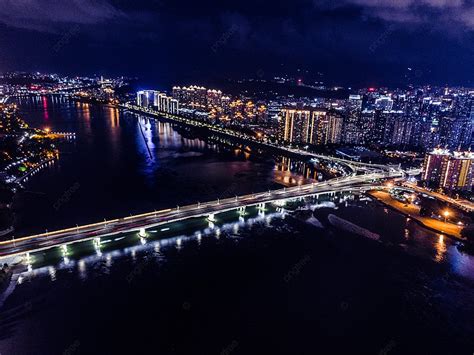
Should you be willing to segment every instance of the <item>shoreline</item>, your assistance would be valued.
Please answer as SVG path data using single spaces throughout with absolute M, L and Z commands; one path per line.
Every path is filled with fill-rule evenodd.
M 420 218 L 398 208 L 393 204 L 388 203 L 374 194 L 374 190 L 367 192 L 367 195 L 374 199 L 378 202 L 387 207 L 409 218 L 410 218 L 422 227 L 434 232 L 443 234 L 444 235 L 455 240 L 464 242 L 465 240 L 459 235 L 457 235 L 426 225 Z

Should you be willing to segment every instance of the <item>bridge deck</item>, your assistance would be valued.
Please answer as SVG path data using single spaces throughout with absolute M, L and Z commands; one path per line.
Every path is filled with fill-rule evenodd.
M 68 244 L 105 236 L 136 231 L 142 228 L 146 228 L 191 218 L 196 218 L 224 212 L 244 207 L 283 200 L 287 200 L 314 195 L 341 191 L 367 189 L 375 186 L 369 182 L 374 180 L 389 177 L 400 176 L 401 173 L 390 174 L 375 173 L 364 175 L 357 175 L 331 180 L 326 182 L 309 184 L 290 188 L 286 188 L 260 193 L 247 195 L 204 203 L 157 211 L 81 226 L 25 237 L 8 241 L 0 242 L 0 257 L 12 256 L 45 249 L 64 244 Z

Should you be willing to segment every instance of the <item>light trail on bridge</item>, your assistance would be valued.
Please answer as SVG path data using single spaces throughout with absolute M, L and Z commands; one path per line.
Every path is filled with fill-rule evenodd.
M 399 171 L 390 173 L 375 173 L 360 175 L 353 175 L 318 183 L 314 183 L 264 192 L 223 199 L 174 208 L 151 212 L 80 226 L 0 242 L 0 258 L 35 252 L 55 247 L 118 234 L 136 232 L 144 228 L 150 228 L 165 224 L 193 218 L 206 217 L 212 217 L 217 214 L 253 206 L 264 206 L 264 204 L 290 200 L 309 196 L 346 191 L 364 191 L 379 186 L 373 182 L 382 179 L 400 177 L 404 173 Z

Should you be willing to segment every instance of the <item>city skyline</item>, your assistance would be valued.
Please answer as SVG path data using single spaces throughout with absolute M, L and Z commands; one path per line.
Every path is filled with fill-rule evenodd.
M 154 0 L 4 0 L 0 9 L 0 295 L 0 354 L 144 354 L 223 355 L 282 354 L 471 354 L 474 347 L 474 264 L 474 0 L 296 0 L 292 1 L 244 0 L 235 2 Z
M 469 1 L 405 1 L 401 2 L 349 0 L 336 2 L 299 0 L 288 5 L 280 4 L 270 6 L 263 1 L 230 4 L 206 2 L 181 2 L 179 7 L 170 1 L 140 2 L 107 1 L 71 1 L 38 3 L 32 0 L 25 0 L 20 3 L 10 3 L 0 11 L 0 33 L 3 37 L 0 71 L 20 70 L 31 71 L 57 71 L 60 67 L 63 74 L 79 74 L 94 73 L 112 76 L 123 75 L 138 76 L 148 84 L 171 86 L 177 82 L 208 81 L 204 83 L 247 77 L 271 77 L 279 75 L 299 76 L 308 83 L 323 81 L 329 85 L 364 86 L 401 85 L 425 83 L 443 85 L 472 85 L 473 49 L 471 45 L 473 36 L 472 5 Z

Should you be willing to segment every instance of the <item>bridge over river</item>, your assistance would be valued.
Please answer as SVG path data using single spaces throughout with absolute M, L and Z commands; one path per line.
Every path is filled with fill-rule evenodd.
M 191 205 L 150 212 L 107 221 L 44 233 L 0 242 L 0 258 L 22 255 L 51 248 L 123 233 L 137 232 L 145 228 L 149 228 L 191 218 L 206 217 L 211 223 L 214 219 L 216 214 L 234 210 L 243 213 L 246 207 L 255 206 L 260 209 L 264 209 L 266 203 L 279 203 L 300 198 L 344 191 L 365 191 L 380 185 L 377 180 L 398 177 L 405 175 L 402 170 L 387 172 L 378 172 L 359 175 L 352 175 L 318 183 L 314 183 L 288 188 L 284 188 L 261 193 L 252 194 Z

